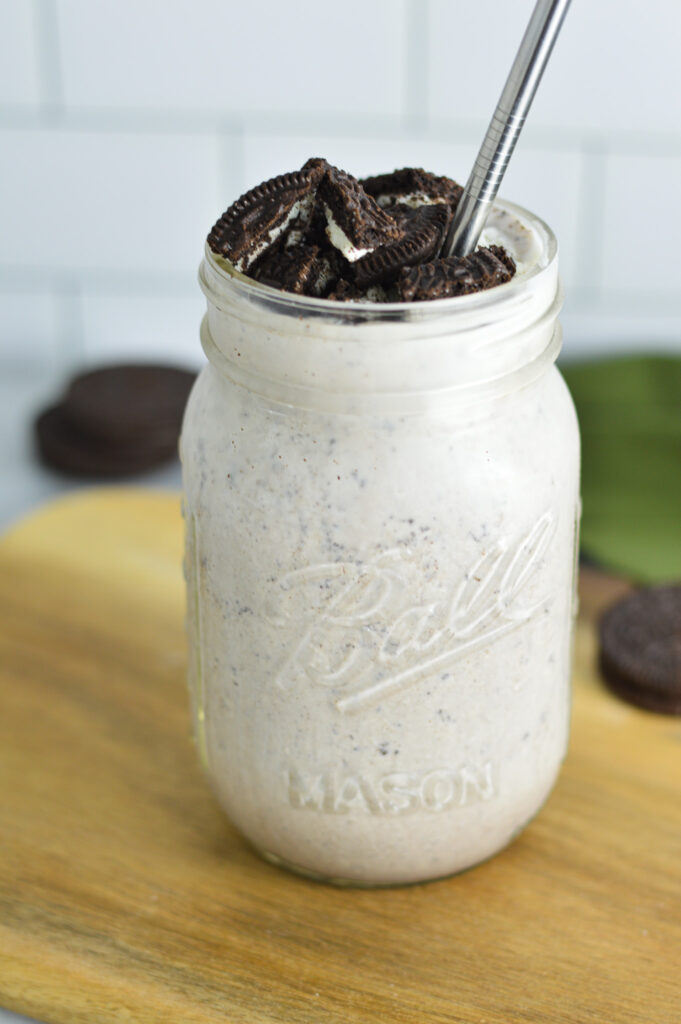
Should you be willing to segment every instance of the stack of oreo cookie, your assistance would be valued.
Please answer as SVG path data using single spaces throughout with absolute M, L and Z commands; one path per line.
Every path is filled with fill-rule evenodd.
M 359 180 L 318 158 L 309 159 L 300 170 L 275 177 L 244 194 L 220 217 L 207 238 L 210 248 L 247 276 L 279 290 L 339 301 L 412 302 L 463 295 L 510 281 L 515 272 L 514 260 L 499 246 L 482 247 L 466 257 L 438 257 L 463 189 L 454 181 L 414 167 Z
M 654 712 L 681 715 L 681 584 L 670 584 L 648 588 L 642 588 L 622 599 L 605 612 L 599 624 L 600 651 L 599 656 L 600 669 L 610 689 L 625 700 Z
M 183 369 L 159 365 L 115 365 L 88 371 L 73 378 L 60 401 L 42 412 L 36 420 L 35 429 L 39 454 L 46 464 L 70 475 L 90 477 L 121 477 L 143 472 L 176 457 L 183 412 L 195 375 Z

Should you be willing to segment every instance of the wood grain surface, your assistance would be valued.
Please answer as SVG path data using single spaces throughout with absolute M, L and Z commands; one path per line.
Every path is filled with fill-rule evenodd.
M 385 1024 L 519 1024 L 523 1023 L 676 1024 L 681 1020 L 681 722 L 624 705 L 603 688 L 595 671 L 594 615 L 627 585 L 585 572 L 576 649 L 573 730 L 569 756 L 549 804 L 513 845 L 491 861 L 463 875 L 427 885 L 375 891 L 339 890 L 290 875 L 261 861 L 223 817 L 201 775 L 191 742 L 186 692 L 179 498 L 172 496 L 106 489 L 63 499 L 14 529 L 0 544 L 0 1005 L 58 1024 L 209 1022 L 233 1024 Z

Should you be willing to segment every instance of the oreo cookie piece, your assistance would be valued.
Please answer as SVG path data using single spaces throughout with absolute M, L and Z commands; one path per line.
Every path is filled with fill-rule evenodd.
M 400 238 L 402 233 L 395 219 L 388 213 L 380 208 L 373 198 L 366 193 L 358 181 L 346 172 L 331 167 L 319 186 L 319 198 L 323 203 L 327 221 L 326 233 L 330 242 L 348 262 L 354 262 L 381 245 L 395 241 Z
M 244 272 L 288 229 L 304 230 L 310 220 L 314 204 L 315 191 L 330 166 L 322 159 L 314 158 L 307 161 L 300 171 L 280 175 L 261 184 L 242 195 L 220 218 L 209 233 L 207 241 L 213 252 L 228 259 L 238 271 Z
M 264 255 L 251 270 L 251 276 L 259 282 L 284 291 L 318 297 L 325 295 L 339 278 L 336 253 L 323 254 L 318 245 L 301 243 L 290 246 L 277 247 Z
M 173 443 L 178 437 L 185 405 L 196 375 L 184 369 L 156 364 L 115 364 L 94 369 L 78 375 L 72 379 L 65 394 L 63 415 L 80 431 L 95 438 L 114 443 L 127 439 L 142 443 L 152 435 L 162 444 L 168 438 Z
M 364 301 L 366 297 L 365 293 L 353 283 L 345 279 L 341 279 L 337 283 L 335 287 L 326 297 L 331 300 L 343 302 Z
M 404 168 L 387 174 L 383 174 L 361 179 L 361 183 L 365 191 L 376 199 L 377 204 L 385 209 L 399 203 L 412 207 L 416 207 L 436 203 L 448 203 L 453 210 L 458 203 L 463 190 L 461 186 L 453 180 L 444 176 L 437 176 L 420 168 Z
M 153 439 L 129 440 L 117 443 L 106 442 L 77 427 L 65 412 L 65 402 L 44 410 L 38 417 L 35 424 L 35 432 L 39 454 L 46 464 L 70 475 L 97 478 L 119 477 L 133 475 L 152 468 L 169 460 L 177 455 L 177 436 L 159 441 Z
M 641 589 L 622 599 L 604 613 L 599 623 L 600 669 L 610 689 L 625 700 L 648 710 L 661 713 L 681 715 L 681 584 Z
M 448 257 L 403 270 L 398 281 L 398 288 L 401 300 L 409 302 L 454 297 L 481 291 L 510 281 L 515 272 L 515 263 L 508 253 L 500 246 L 493 245 L 487 248 L 483 247 L 465 257 Z
M 361 289 L 375 283 L 388 284 L 396 280 L 402 269 L 424 263 L 436 256 L 440 249 L 449 223 L 450 215 L 449 208 L 443 204 L 421 206 L 415 209 L 401 205 L 392 208 L 393 215 L 402 229 L 404 237 L 398 242 L 382 246 L 358 260 L 354 265 L 354 280 Z

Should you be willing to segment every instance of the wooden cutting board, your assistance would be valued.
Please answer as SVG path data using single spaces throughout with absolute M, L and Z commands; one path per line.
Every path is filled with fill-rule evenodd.
M 203 781 L 191 743 L 186 693 L 179 497 L 109 489 L 67 497 L 15 528 L 0 544 L 0 1005 L 58 1024 L 132 1022 L 260 1024 L 519 1023 L 677 1024 L 681 1019 L 681 721 L 632 709 L 604 691 L 594 670 L 594 615 L 627 585 L 591 574 L 582 574 L 582 615 L 577 636 L 573 733 L 569 757 L 549 804 L 510 849 L 470 873 L 428 885 L 381 891 L 338 890 L 289 875 L 261 861 L 225 820 Z

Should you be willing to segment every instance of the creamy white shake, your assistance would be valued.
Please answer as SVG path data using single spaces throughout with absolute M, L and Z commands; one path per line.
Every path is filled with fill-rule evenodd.
M 184 476 L 192 691 L 197 744 L 214 791 L 231 820 L 264 855 L 297 870 L 340 882 L 374 885 L 411 882 L 447 875 L 482 861 L 507 844 L 539 809 L 553 785 L 567 746 L 580 447 L 573 405 L 553 362 L 560 345 L 556 242 L 543 223 L 511 204 L 498 204 L 487 231 L 489 242 L 502 242 L 519 263 L 515 280 L 480 294 L 410 305 L 341 304 L 277 292 L 240 276 L 207 250 L 200 277 L 209 305 L 201 336 L 209 362 L 189 399 L 181 443 Z

